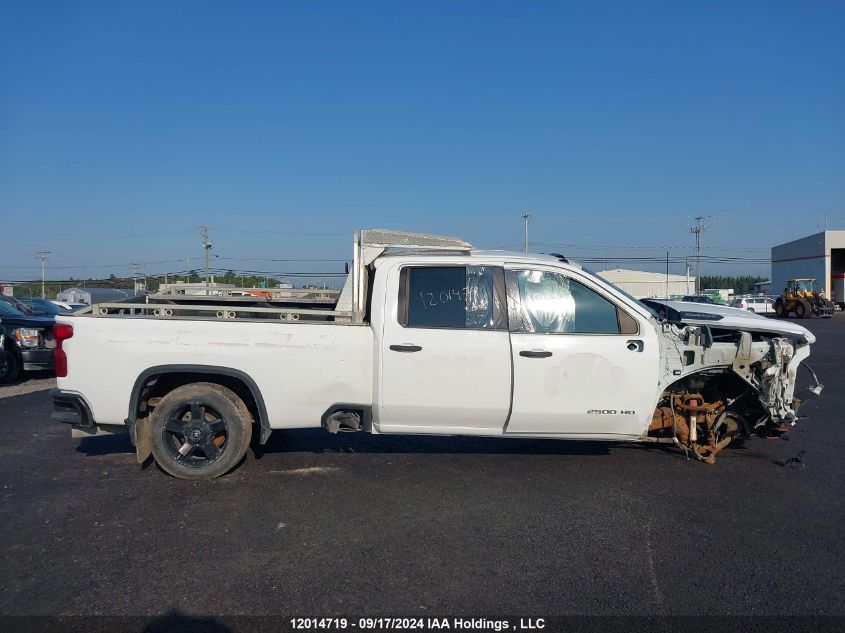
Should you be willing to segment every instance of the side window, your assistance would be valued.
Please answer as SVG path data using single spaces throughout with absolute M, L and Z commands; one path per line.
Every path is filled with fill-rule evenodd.
M 507 271 L 507 288 L 510 329 L 514 332 L 553 333 L 618 334 L 622 331 L 620 327 L 619 312 L 614 304 L 597 293 L 578 282 L 558 273 L 527 271 Z M 624 329 L 628 333 L 632 324 L 628 324 Z M 623 313 L 630 320 L 636 325 L 635 321 Z
M 507 329 L 505 301 L 504 274 L 502 268 L 487 266 L 432 266 L 428 267 L 406 267 L 401 271 L 399 302 L 399 321 L 403 326 L 420 328 L 493 329 Z

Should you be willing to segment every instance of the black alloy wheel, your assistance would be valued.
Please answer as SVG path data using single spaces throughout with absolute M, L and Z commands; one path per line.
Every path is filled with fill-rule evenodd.
M 228 388 L 212 383 L 191 383 L 174 389 L 162 397 L 152 412 L 149 427 L 151 451 L 158 466 L 169 474 L 181 479 L 210 479 L 220 476 L 233 469 L 245 456 L 252 435 L 252 416 L 242 400 Z
M 202 468 L 219 459 L 227 449 L 228 431 L 228 423 L 219 412 L 198 402 L 191 402 L 170 413 L 162 429 L 164 445 L 173 460 L 191 468 Z

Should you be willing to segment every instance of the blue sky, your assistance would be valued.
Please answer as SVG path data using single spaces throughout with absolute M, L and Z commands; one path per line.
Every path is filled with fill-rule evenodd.
M 128 273 L 128 262 L 148 262 L 147 272 L 183 270 L 186 255 L 197 268 L 202 253 L 195 227 L 210 225 L 220 267 L 280 271 L 321 265 L 250 261 L 246 258 L 347 258 L 352 229 L 368 225 L 461 235 L 482 247 L 521 246 L 521 213 L 530 212 L 532 248 L 595 256 L 689 253 L 694 239 L 688 231 L 693 215 L 715 215 L 703 239 L 709 253 L 766 258 L 769 246 L 815 231 L 827 213 L 832 228 L 845 228 L 845 8 L 843 2 L 417 2 L 6 2 L 0 3 L 0 214 L 8 233 L 0 248 L 0 278 L 23 279 L 39 275 L 34 250 L 50 250 L 50 277 Z M 738 267 L 713 264 L 704 273 L 769 272 L 758 264 Z

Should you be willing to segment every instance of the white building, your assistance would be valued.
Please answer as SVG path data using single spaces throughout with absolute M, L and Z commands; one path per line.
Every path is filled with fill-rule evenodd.
M 102 288 L 78 288 L 74 287 L 61 291 L 57 296 L 57 300 L 63 302 L 70 304 L 81 304 L 92 305 L 96 303 L 104 303 L 122 301 L 130 299 L 136 296 L 134 290 L 130 289 Z
M 821 232 L 773 247 L 771 252 L 772 266 L 772 293 L 776 295 L 783 291 L 788 279 L 801 278 L 817 278 L 819 290 L 824 290 L 829 298 L 832 292 L 831 281 L 832 276 L 845 273 L 845 230 Z
M 772 284 L 771 280 L 767 280 L 763 281 L 754 283 L 753 288 L 753 295 L 770 295 L 771 293 Z
M 684 275 L 671 274 L 621 269 L 598 271 L 598 275 L 637 298 L 662 297 L 693 294 L 695 286 L 695 278 Z

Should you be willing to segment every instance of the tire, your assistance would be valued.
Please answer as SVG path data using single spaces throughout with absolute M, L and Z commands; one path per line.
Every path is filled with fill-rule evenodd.
M 775 303 L 774 309 L 777 316 L 782 317 L 786 316 L 786 311 L 784 303 L 780 298 Z
M 212 383 L 192 383 L 175 389 L 163 397 L 152 413 L 150 428 L 151 450 L 157 464 L 166 473 L 181 479 L 200 480 L 216 478 L 227 473 L 238 465 L 246 453 L 252 436 L 252 421 L 250 413 L 241 399 L 229 389 Z
M 797 318 L 805 318 L 807 314 L 807 310 L 806 305 L 802 302 L 798 302 L 795 306 L 795 314 Z
M 749 311 L 751 313 L 755 313 L 755 312 L 754 308 L 748 308 L 747 311 Z
M 19 376 L 22 368 L 20 359 L 14 351 L 8 350 L 5 356 L 5 361 L 1 367 L 0 365 L 0 384 L 10 384 L 15 382 Z

